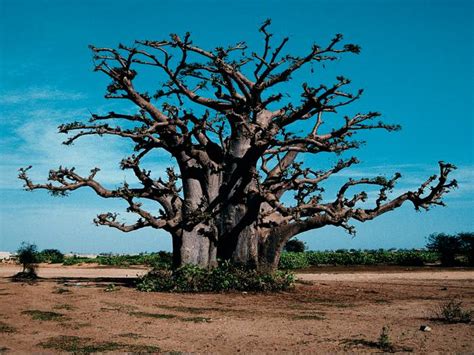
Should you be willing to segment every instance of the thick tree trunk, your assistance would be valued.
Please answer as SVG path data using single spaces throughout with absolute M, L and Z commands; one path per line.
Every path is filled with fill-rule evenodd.
M 228 243 L 223 246 L 227 249 L 227 254 L 225 258 L 239 265 L 257 269 L 263 272 L 274 272 L 278 267 L 281 254 L 285 243 L 283 238 L 278 234 L 263 236 L 259 233 L 254 224 L 243 228 L 240 233 L 232 238 L 233 243 Z
M 228 208 L 225 214 L 227 230 L 224 230 L 224 234 L 220 236 L 218 247 L 218 256 L 220 259 L 229 260 L 237 264 L 256 269 L 263 272 L 274 272 L 278 267 L 281 253 L 288 238 L 288 231 L 277 228 L 263 231 L 256 228 L 256 224 L 253 218 L 254 213 L 253 208 L 258 205 L 254 203 L 249 203 L 249 205 L 233 205 Z
M 173 234 L 172 237 L 172 266 L 174 269 L 179 267 L 182 265 L 181 260 L 182 260 L 181 255 L 181 234 Z
M 248 130 L 248 126 L 236 124 L 233 128 L 233 137 L 239 139 L 231 139 L 224 169 L 210 162 L 209 169 L 196 166 L 191 158 L 181 168 L 184 198 L 183 216 L 192 216 L 194 211 L 203 209 L 203 204 L 211 203 L 220 195 L 222 199 L 217 203 L 219 211 L 217 215 L 182 230 L 179 246 L 179 253 L 180 265 L 192 264 L 204 267 L 214 267 L 217 263 L 217 259 L 224 260 L 229 260 L 236 264 L 265 271 L 273 271 L 277 268 L 282 247 L 280 243 L 274 242 L 279 238 L 261 238 L 257 228 L 257 219 L 259 215 L 262 202 L 258 197 L 257 180 L 258 176 L 256 167 L 259 148 L 252 145 Z
M 250 216 L 249 208 L 242 203 L 237 205 L 228 205 L 224 210 L 220 217 L 221 218 L 220 225 L 221 227 L 218 248 L 218 258 L 225 260 L 230 260 L 237 264 L 245 265 L 251 267 L 258 267 L 258 241 L 255 227 L 255 223 Z
M 217 247 L 213 239 L 209 234 L 214 233 L 209 226 L 204 226 L 203 224 L 199 224 L 189 231 L 183 230 L 182 234 L 180 251 L 181 265 L 190 264 L 196 265 L 205 268 L 213 267 L 217 265 Z
M 251 267 L 258 267 L 258 239 L 256 233 L 256 217 L 258 216 L 259 202 L 253 200 L 248 191 L 255 185 L 254 181 L 255 165 L 251 156 L 251 142 L 248 136 L 247 127 L 243 125 L 239 126 L 237 125 L 232 133 L 240 138 L 232 140 L 229 149 L 230 162 L 226 167 L 223 177 L 223 186 L 227 189 L 226 193 L 228 200 L 222 202 L 222 209 L 219 216 L 220 220 L 218 224 L 220 239 L 219 237 L 218 258 L 226 260 L 230 260 L 234 263 Z
M 204 268 L 215 267 L 217 264 L 217 239 L 218 231 L 213 220 L 206 220 L 205 222 L 195 224 L 186 222 L 180 232 L 179 251 L 179 265 L 193 264 Z M 202 170 L 190 159 L 186 165 L 181 166 L 181 170 L 183 179 L 183 192 L 184 196 L 183 215 L 188 217 L 192 221 L 200 216 L 196 216 L 203 207 L 203 202 L 212 200 L 218 193 L 219 185 L 219 174 L 208 171 L 203 177 Z
M 272 272 L 277 270 L 279 264 L 281 253 L 283 250 L 284 245 L 280 236 L 276 234 L 273 234 L 259 240 L 259 270 L 266 272 Z

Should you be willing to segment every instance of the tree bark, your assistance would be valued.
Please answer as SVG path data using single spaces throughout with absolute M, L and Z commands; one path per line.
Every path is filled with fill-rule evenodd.
M 180 249 L 180 258 L 181 265 L 191 264 L 206 268 L 217 266 L 217 248 L 213 239 L 208 235 L 214 232 L 209 230 L 209 225 L 199 224 L 191 230 L 183 230 L 182 237 L 182 241 Z
M 244 204 L 228 205 L 221 217 L 220 226 L 221 224 L 221 231 L 219 240 L 218 257 L 224 260 L 231 260 L 235 263 L 245 265 L 251 267 L 258 267 L 258 241 L 256 233 L 255 222 L 249 217 L 251 213 L 248 206 Z

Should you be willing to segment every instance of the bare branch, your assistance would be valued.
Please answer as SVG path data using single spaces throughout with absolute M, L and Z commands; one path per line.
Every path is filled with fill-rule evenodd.
M 142 219 L 138 219 L 136 223 L 129 225 L 124 224 L 126 223 L 121 223 L 117 221 L 117 214 L 112 213 L 108 213 L 100 214 L 93 220 L 96 225 L 108 226 L 119 230 L 125 232 L 129 232 L 151 226 L 148 222 Z
M 334 60 L 338 58 L 333 55 L 326 55 L 329 54 L 337 54 L 349 52 L 358 54 L 360 51 L 360 47 L 352 44 L 347 44 L 341 49 L 334 49 L 335 45 L 340 42 L 343 38 L 341 34 L 337 34 L 326 48 L 323 49 L 316 45 L 313 45 L 312 49 L 309 54 L 303 57 L 288 57 L 283 61 L 272 66 L 269 66 L 259 79 L 257 87 L 260 90 L 266 89 L 279 83 L 287 81 L 290 77 L 290 75 L 306 64 L 314 61 L 318 62 L 328 60 Z M 272 70 L 282 64 L 287 60 L 291 60 L 292 62 L 288 68 L 277 74 L 273 75 L 273 77 L 267 80 L 265 80 Z M 275 59 L 278 56 L 279 52 L 286 42 L 286 38 L 274 54 Z

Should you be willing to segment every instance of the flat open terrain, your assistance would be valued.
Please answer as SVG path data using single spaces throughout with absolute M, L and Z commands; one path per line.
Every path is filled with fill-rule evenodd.
M 301 281 L 293 291 L 274 294 L 231 293 L 227 294 L 186 294 L 142 293 L 130 288 L 131 278 L 146 271 L 140 268 L 130 269 L 101 268 L 92 266 L 82 267 L 41 267 L 39 274 L 44 278 L 33 284 L 11 282 L 9 277 L 19 269 L 11 265 L 0 265 L 0 351 L 57 352 L 71 351 L 82 352 L 219 352 L 223 353 L 300 352 L 326 352 L 343 351 L 380 352 L 377 342 L 383 326 L 389 326 L 389 339 L 396 351 L 432 352 L 474 352 L 474 329 L 472 324 L 446 324 L 432 319 L 434 308 L 454 298 L 461 300 L 465 309 L 474 309 L 474 270 L 422 268 L 408 270 L 401 268 L 325 268 L 298 275 Z M 430 325 L 432 332 L 419 331 L 420 325 Z

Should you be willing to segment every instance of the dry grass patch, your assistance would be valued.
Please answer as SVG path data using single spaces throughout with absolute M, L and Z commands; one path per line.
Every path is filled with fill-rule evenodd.
M 77 354 L 86 354 L 91 353 L 111 351 L 118 350 L 122 347 L 119 343 L 110 342 L 90 343 L 91 338 L 82 338 L 75 336 L 67 336 L 62 335 L 53 337 L 44 342 L 39 343 L 38 345 L 46 349 L 52 349 L 67 352 L 71 352 Z
M 92 353 L 115 352 L 138 353 L 157 353 L 161 351 L 159 346 L 139 344 L 127 344 L 112 342 L 91 342 L 92 338 L 83 338 L 75 336 L 69 336 L 61 335 L 59 336 L 53 337 L 44 342 L 39 343 L 38 345 L 46 349 L 50 349 L 65 352 L 71 352 L 75 354 L 88 354 Z
M 145 317 L 161 319 L 166 319 L 177 318 L 177 316 L 172 314 L 151 313 L 145 312 L 130 312 L 127 314 L 134 316 L 141 317 Z
M 48 321 L 54 321 L 65 320 L 66 318 L 63 314 L 51 311 L 33 310 L 27 310 L 22 312 L 22 314 L 26 314 L 31 316 L 33 320 Z
M 133 305 L 123 304 L 111 302 L 101 302 L 104 304 L 110 307 L 103 307 L 99 310 L 106 311 L 111 311 L 130 312 L 135 310 L 139 307 Z
M 409 347 L 399 346 L 393 343 L 390 337 L 390 329 L 388 326 L 384 326 L 382 329 L 377 341 L 373 341 L 361 338 L 355 339 L 346 339 L 341 342 L 349 348 L 356 347 L 363 347 L 368 348 L 377 349 L 385 353 L 406 352 L 411 352 L 414 350 Z
M 189 322 L 200 323 L 207 323 L 211 322 L 211 318 L 203 317 L 186 317 L 184 318 L 180 318 L 181 321 Z
M 53 291 L 54 294 L 69 294 L 73 292 L 68 289 L 61 287 L 56 287 Z
M 58 304 L 60 305 L 56 305 L 52 308 L 54 309 L 61 310 L 66 310 L 70 311 L 75 309 L 77 308 L 69 304 Z
M 65 328 L 66 329 L 78 330 L 83 328 L 92 326 L 92 324 L 90 323 L 69 322 L 63 322 L 65 323 L 60 323 L 61 327 Z
M 207 312 L 232 312 L 232 310 L 227 310 L 222 308 L 212 307 L 200 307 L 178 306 L 156 305 L 158 306 L 157 307 L 165 309 L 172 310 L 179 312 L 186 313 L 199 314 Z
M 0 322 L 0 333 L 14 333 L 18 331 L 13 327 L 1 321 Z
M 322 314 L 304 314 L 302 315 L 295 315 L 291 317 L 294 320 L 324 320 L 327 318 Z
M 136 339 L 140 338 L 143 338 L 144 336 L 140 334 L 134 333 L 121 333 L 123 334 L 119 334 L 118 336 L 126 338 Z
M 461 301 L 454 299 L 452 299 L 437 306 L 432 312 L 433 315 L 432 320 L 440 321 L 445 323 L 449 323 L 453 324 L 458 323 L 470 323 L 472 319 L 473 310 L 465 309 Z
M 161 351 L 160 347 L 152 345 L 136 344 L 125 344 L 127 345 L 123 345 L 123 347 L 122 351 L 123 351 L 135 354 L 142 354 L 146 353 L 148 354 L 153 353 L 157 353 L 161 352 Z

